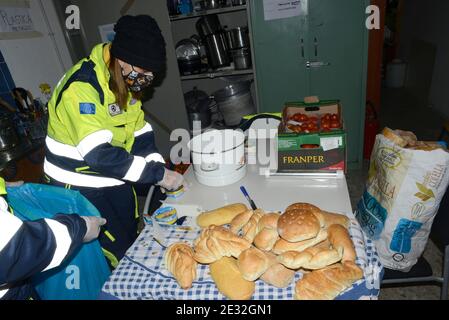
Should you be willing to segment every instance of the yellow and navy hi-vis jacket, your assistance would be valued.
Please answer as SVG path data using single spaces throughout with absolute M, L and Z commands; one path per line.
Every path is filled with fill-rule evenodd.
M 9 212 L 6 200 L 6 190 L 4 180 L 0 177 L 0 299 L 17 300 L 28 299 L 32 293 L 32 288 L 28 281 L 31 276 L 58 266 L 62 264 L 66 258 L 71 256 L 81 245 L 87 229 L 86 224 L 82 218 L 77 215 L 56 215 L 51 219 L 44 219 L 33 221 L 23 221 Z
M 90 56 L 73 66 L 65 75 L 56 88 L 48 105 L 49 113 L 48 135 L 46 139 L 46 157 L 44 168 L 46 175 L 55 180 L 62 183 L 82 187 L 90 187 L 97 188 L 121 185 L 126 181 L 153 184 L 162 180 L 164 172 L 164 160 L 155 146 L 154 135 L 151 125 L 144 120 L 144 113 L 141 109 L 141 102 L 136 100 L 129 94 L 127 109 L 123 111 L 116 103 L 115 96 L 109 88 L 110 74 L 108 68 L 110 57 L 110 44 L 98 44 L 93 50 Z

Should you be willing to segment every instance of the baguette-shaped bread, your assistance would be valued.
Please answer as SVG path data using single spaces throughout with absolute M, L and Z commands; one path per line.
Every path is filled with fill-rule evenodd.
M 242 229 L 243 234 L 243 238 L 250 242 L 251 243 L 253 242 L 255 237 L 259 231 L 258 227 L 258 223 L 261 218 L 265 215 L 264 211 L 260 209 L 256 209 L 251 217 L 248 222 Z
M 240 254 L 252 245 L 244 239 L 239 237 L 223 227 L 211 226 L 202 231 L 199 237 L 195 240 L 194 245 L 195 252 L 194 257 L 196 261 L 202 264 L 208 264 L 216 261 L 224 257 L 233 257 L 238 258 Z
M 333 249 L 329 249 L 313 247 L 301 252 L 293 251 L 289 251 L 282 254 L 278 256 L 278 261 L 286 267 L 290 269 L 297 270 L 301 268 L 312 270 L 318 270 L 341 261 L 343 254 L 341 247 L 339 250 Z
M 263 274 L 273 265 L 278 263 L 274 254 L 262 251 L 256 248 L 252 247 L 242 252 L 238 258 L 237 264 L 242 275 L 245 280 L 252 281 L 256 280 Z
M 284 267 L 282 264 L 278 263 L 269 268 L 261 277 L 260 279 L 266 283 L 270 285 L 274 286 L 278 288 L 284 288 L 288 287 L 293 280 L 295 275 L 295 271 Z
M 350 219 L 346 216 L 341 214 L 324 211 L 322 210 L 321 212 L 324 219 L 325 227 L 327 228 L 332 225 L 334 224 L 338 224 L 343 226 L 348 229 L 350 225 Z
M 220 292 L 228 298 L 232 300 L 249 300 L 253 296 L 255 289 L 255 282 L 245 280 L 238 268 L 236 259 L 225 257 L 210 265 L 211 276 Z
M 341 264 L 334 265 L 324 269 L 314 271 L 304 275 L 302 279 L 297 282 L 295 289 L 295 298 L 298 300 L 331 300 L 338 296 L 342 292 L 347 289 L 356 281 L 363 277 L 363 271 L 353 262 L 348 261 Z
M 220 226 L 231 223 L 234 218 L 241 213 L 247 211 L 248 209 L 246 205 L 241 203 L 237 203 L 222 207 L 217 209 L 202 213 L 197 217 L 197 224 L 202 228 L 206 228 L 212 225 Z
M 328 227 L 328 238 L 330 242 L 332 247 L 337 250 L 342 251 L 343 255 L 342 257 L 342 261 L 350 261 L 355 262 L 356 258 L 356 253 L 353 242 L 351 238 L 347 229 L 340 225 L 335 224 Z
M 252 210 L 248 210 L 244 212 L 243 212 L 238 215 L 231 221 L 230 228 L 231 232 L 238 234 L 241 229 L 247 224 L 254 213 L 254 211 Z
M 187 289 L 191 288 L 193 282 L 197 276 L 197 263 L 193 257 L 194 253 L 191 247 L 186 244 L 182 243 L 175 243 L 167 248 L 164 257 L 165 265 L 168 271 L 172 273 L 182 289 Z
M 321 229 L 315 238 L 303 241 L 297 242 L 289 242 L 283 239 L 279 239 L 275 244 L 272 251 L 276 254 L 281 254 L 288 251 L 296 251 L 300 252 L 305 250 L 318 244 L 326 240 L 328 236 L 326 229 Z
M 266 227 L 259 232 L 254 239 L 254 245 L 259 249 L 266 251 L 271 251 L 279 237 L 278 233 L 277 228 Z

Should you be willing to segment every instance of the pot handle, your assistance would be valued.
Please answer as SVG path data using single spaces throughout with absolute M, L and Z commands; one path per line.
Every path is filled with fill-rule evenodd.
M 239 129 L 240 129 L 245 132 L 246 131 L 250 128 L 254 121 L 258 120 L 259 119 L 274 118 L 272 119 L 281 120 L 282 122 L 282 118 L 274 115 L 266 114 L 260 114 L 250 119 L 245 121 L 243 120 L 239 127 Z

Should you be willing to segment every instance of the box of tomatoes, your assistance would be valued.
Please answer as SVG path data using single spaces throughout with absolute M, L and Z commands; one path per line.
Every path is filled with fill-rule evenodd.
M 335 172 L 339 170 L 346 171 L 346 134 L 342 114 L 342 107 L 338 100 L 318 100 L 311 102 L 290 102 L 286 103 L 282 114 L 282 120 L 279 127 L 278 138 L 278 172 L 308 172 L 312 171 L 321 172 Z

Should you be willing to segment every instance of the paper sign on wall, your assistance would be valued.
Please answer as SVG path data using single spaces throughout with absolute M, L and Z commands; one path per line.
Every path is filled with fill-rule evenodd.
M 307 15 L 308 11 L 308 0 L 298 0 L 294 1 L 280 0 L 263 0 L 264 16 L 266 21 L 287 18 L 304 15 Z
M 29 38 L 39 36 L 42 34 L 38 32 L 35 29 L 31 15 L 29 3 L 26 1 L 11 1 L 4 1 L 0 2 L 0 39 L 12 39 Z

